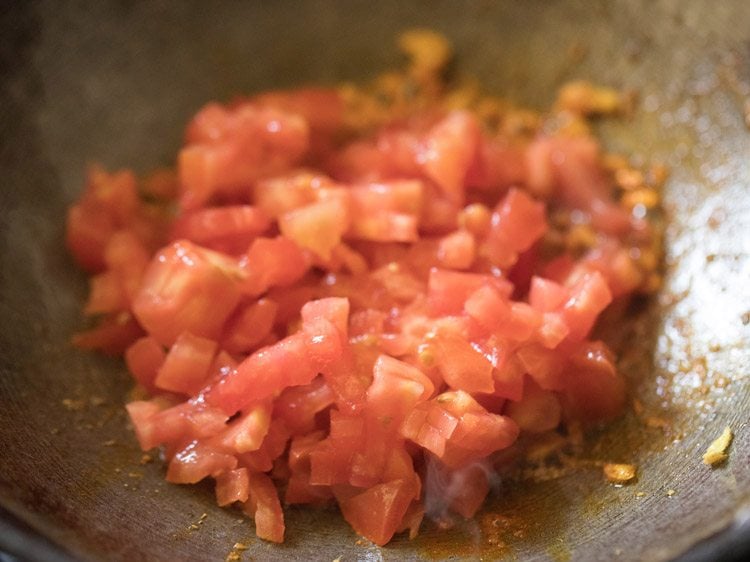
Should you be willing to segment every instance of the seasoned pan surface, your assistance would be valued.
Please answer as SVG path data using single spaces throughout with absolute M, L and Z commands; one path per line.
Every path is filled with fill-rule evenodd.
M 249 545 L 243 559 L 406 560 L 440 557 L 576 560 L 667 560 L 681 555 L 703 539 L 729 528 L 717 541 L 691 550 L 693 558 L 713 557 L 722 544 L 741 549 L 750 513 L 750 371 L 750 137 L 745 122 L 750 89 L 750 12 L 742 1 L 492 2 L 262 2 L 207 4 L 164 0 L 155 2 L 108 1 L 88 4 L 41 2 L 0 9 L 0 504 L 4 509 L 0 546 L 44 558 L 49 542 L 21 545 L 16 538 L 40 534 L 76 558 L 124 560 L 225 559 L 237 541 Z M 486 87 L 541 109 L 565 79 L 583 78 L 639 92 L 639 106 L 631 120 L 601 124 L 608 148 L 670 165 L 672 172 L 664 194 L 667 228 L 666 285 L 657 299 L 631 307 L 632 322 L 611 331 L 622 356 L 621 367 L 647 414 L 668 420 L 667 427 L 646 427 L 632 414 L 591 438 L 591 457 L 639 464 L 639 482 L 623 489 L 605 485 L 598 469 L 582 470 L 548 482 L 504 482 L 488 512 L 501 515 L 496 544 L 489 545 L 481 525 L 468 524 L 446 534 L 428 528 L 413 542 L 400 537 L 383 549 L 362 544 L 334 511 L 289 510 L 287 543 L 277 547 L 254 539 L 251 525 L 237 512 L 215 507 L 210 487 L 179 487 L 164 483 L 161 463 L 143 464 L 122 409 L 131 384 L 121 362 L 71 349 L 68 338 L 82 323 L 79 312 L 86 283 L 64 251 L 62 239 L 65 210 L 81 188 L 87 162 L 144 170 L 173 160 L 187 118 L 207 100 L 276 87 L 364 78 L 399 62 L 392 40 L 400 30 L 417 25 L 442 31 L 455 42 L 460 66 L 481 78 Z M 700 462 L 702 451 L 728 423 L 735 431 L 729 462 L 713 471 Z

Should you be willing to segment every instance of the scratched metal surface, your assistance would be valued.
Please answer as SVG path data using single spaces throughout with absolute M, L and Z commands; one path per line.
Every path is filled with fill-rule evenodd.
M 75 557 L 86 560 L 223 560 L 237 541 L 249 543 L 243 559 L 355 560 L 484 559 L 667 560 L 683 554 L 701 540 L 729 528 L 712 546 L 690 550 L 693 557 L 716 557 L 715 545 L 741 539 L 750 516 L 750 404 L 748 378 L 750 353 L 750 137 L 743 119 L 743 105 L 750 96 L 750 13 L 741 2 L 708 3 L 696 1 L 522 2 L 291 2 L 205 3 L 162 0 L 154 2 L 33 3 L 0 9 L 0 405 L 0 505 L 5 509 L 0 545 L 41 559 L 56 555 L 15 539 L 39 533 Z M 631 121 L 602 124 L 607 146 L 644 159 L 668 161 L 673 171 L 665 191 L 667 229 L 666 286 L 658 298 L 634 311 L 632 323 L 612 335 L 623 352 L 621 366 L 648 413 L 670 419 L 668 429 L 645 429 L 632 414 L 592 439 L 592 456 L 639 464 L 639 483 L 620 489 L 604 485 L 598 470 L 584 470 L 553 481 L 530 484 L 505 482 L 490 510 L 507 516 L 501 534 L 504 548 L 488 548 L 479 526 L 469 524 L 444 535 L 429 529 L 414 541 L 398 538 L 385 549 L 361 544 L 334 511 L 289 510 L 287 542 L 278 547 L 254 540 L 252 528 L 237 512 L 215 507 L 209 487 L 176 487 L 164 483 L 161 463 L 144 465 L 121 408 L 130 384 L 121 362 L 71 350 L 67 339 L 78 326 L 86 282 L 63 251 L 62 238 L 65 208 L 79 193 L 87 161 L 145 169 L 172 161 L 186 120 L 206 100 L 273 87 L 364 78 L 399 62 L 392 39 L 399 30 L 418 24 L 445 32 L 456 44 L 460 66 L 480 77 L 488 88 L 540 108 L 550 102 L 560 82 L 577 76 L 640 92 L 638 109 Z M 715 471 L 701 465 L 700 453 L 727 423 L 737 432 L 728 464 Z M 585 57 L 573 62 L 569 53 L 583 49 Z M 187 529 L 207 513 L 197 532 Z M 23 534 L 11 518 L 25 522 Z

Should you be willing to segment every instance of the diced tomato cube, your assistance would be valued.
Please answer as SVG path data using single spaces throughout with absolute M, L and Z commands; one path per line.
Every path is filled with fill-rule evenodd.
M 158 371 L 154 382 L 155 386 L 161 389 L 178 393 L 183 393 L 191 396 L 199 392 L 206 382 L 217 348 L 217 342 L 194 335 L 189 332 L 183 332 L 171 347 L 164 362 Z
M 106 317 L 95 327 L 88 330 L 76 333 L 71 340 L 76 347 L 83 349 L 97 350 L 110 355 L 121 355 L 135 340 L 144 335 L 143 329 L 128 312 L 123 312 Z
M 408 480 L 398 479 L 392 481 L 376 485 L 348 498 L 339 498 L 339 503 L 343 516 L 356 532 L 375 543 L 381 546 L 389 542 L 401 524 L 403 518 L 414 496 L 414 483 Z
M 424 146 L 417 158 L 426 176 L 436 183 L 451 200 L 459 203 L 463 201 L 467 174 L 476 157 L 479 140 L 479 126 L 475 117 L 467 112 L 461 111 L 456 111 L 451 113 L 433 127 L 427 134 L 423 142 Z
M 267 338 L 272 331 L 275 322 L 278 306 L 276 302 L 267 298 L 262 298 L 246 306 L 240 306 L 236 314 L 228 320 L 222 340 L 222 347 L 231 353 L 247 353 L 252 351 Z
M 481 392 L 490 393 L 494 391 L 493 366 L 486 356 L 465 339 L 457 335 L 444 333 L 438 333 L 434 339 L 435 351 L 435 364 L 439 369 L 445 381 L 451 388 L 468 392 Z
M 237 465 L 237 460 L 235 456 L 218 451 L 199 441 L 193 441 L 183 449 L 176 453 L 169 463 L 166 479 L 170 482 L 182 484 L 196 483 L 209 476 L 214 476 L 226 471 L 235 469 Z
M 568 294 L 567 290 L 561 285 L 552 280 L 541 277 L 535 276 L 531 279 L 529 295 L 529 304 L 537 310 L 541 312 L 551 312 L 557 310 L 564 302 L 567 298 Z
M 596 272 L 582 276 L 570 289 L 570 297 L 564 305 L 561 312 L 563 318 L 570 330 L 569 338 L 574 341 L 580 341 L 589 333 L 599 315 L 612 300 L 612 295 L 602 275 Z
M 583 342 L 571 357 L 563 375 L 563 403 L 568 418 L 591 422 L 608 421 L 622 414 L 626 402 L 626 387 L 624 379 L 616 370 L 612 353 L 603 342 Z
M 561 417 L 561 409 L 559 401 L 553 392 L 542 389 L 528 377 L 525 382 L 523 396 L 520 401 L 511 401 L 507 403 L 504 413 L 514 421 L 522 431 L 533 433 L 540 433 L 554 429 L 559 425 Z
M 248 407 L 235 419 L 228 424 L 226 428 L 218 438 L 223 447 L 235 453 L 240 454 L 258 450 L 261 446 L 270 428 L 272 407 L 269 401 L 262 401 Z
M 215 340 L 219 338 L 223 326 L 240 299 L 240 272 L 234 261 L 221 254 L 202 248 L 187 241 L 178 241 L 158 252 L 145 272 L 141 289 L 133 303 L 133 312 L 145 329 L 162 344 L 171 345 L 182 332 L 189 331 L 195 335 Z
M 221 207 L 201 209 L 182 214 L 172 225 L 171 234 L 172 239 L 186 239 L 206 247 L 235 254 L 243 253 L 255 238 L 267 230 L 271 223 L 269 217 L 262 211 L 256 207 L 249 205 L 234 205 Z
M 442 266 L 451 269 L 464 270 L 470 268 L 474 261 L 476 256 L 476 247 L 475 240 L 472 234 L 464 230 L 458 230 L 440 239 L 437 254 L 438 260 Z
M 279 226 L 281 233 L 299 246 L 310 250 L 324 260 L 329 260 L 333 250 L 341 241 L 343 235 L 349 227 L 349 211 L 339 200 L 333 199 L 311 204 L 286 213 L 279 218 Z
M 316 429 L 316 415 L 330 406 L 334 401 L 334 395 L 324 378 L 318 377 L 309 384 L 286 388 L 274 402 L 274 415 L 282 418 L 293 435 L 300 435 L 308 433 Z
M 246 468 L 238 468 L 233 470 L 229 470 L 216 475 L 216 486 L 215 490 L 218 506 L 224 506 L 237 502 L 245 502 L 249 494 L 249 483 L 248 472 Z
M 380 355 L 373 366 L 373 381 L 367 391 L 367 403 L 370 409 L 371 415 L 376 417 L 388 431 L 395 433 L 402 422 L 417 402 L 428 399 L 434 391 L 434 386 L 431 380 L 418 369 L 408 364 L 386 355 Z
M 124 356 L 128 369 L 136 380 L 145 388 L 152 393 L 156 390 L 154 383 L 158 372 L 165 360 L 166 354 L 163 347 L 157 340 L 150 336 L 146 336 L 137 340 L 126 349 Z
M 278 286 L 283 287 L 288 286 L 301 279 L 307 271 L 310 265 L 309 260 L 298 245 L 286 237 L 280 236 L 274 238 L 256 238 L 240 263 L 247 277 L 242 286 L 243 292 L 252 295 L 260 295 L 271 287 Z
M 243 509 L 254 518 L 257 536 L 262 539 L 278 543 L 283 542 L 285 529 L 283 513 L 276 488 L 270 477 L 265 474 L 257 472 L 248 472 L 249 488 L 249 497 Z
M 486 244 L 486 253 L 491 262 L 501 268 L 508 268 L 516 262 L 519 253 L 529 249 L 547 230 L 544 204 L 535 200 L 522 191 L 512 188 L 495 209 L 492 216 L 492 223 Z
M 435 315 L 458 314 L 462 312 L 466 301 L 472 293 L 485 284 L 490 284 L 499 290 L 502 295 L 509 296 L 513 287 L 506 281 L 500 278 L 493 278 L 487 275 L 472 273 L 456 272 L 433 268 L 429 272 L 428 285 L 428 297 L 431 309 Z

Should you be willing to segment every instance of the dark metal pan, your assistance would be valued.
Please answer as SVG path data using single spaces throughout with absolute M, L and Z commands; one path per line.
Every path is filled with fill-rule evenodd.
M 719 2 L 693 0 L 400 2 L 396 1 L 222 2 L 85 2 L 4 3 L 0 10 L 0 506 L 0 548 L 35 559 L 184 560 L 224 559 L 237 541 L 249 544 L 242 559 L 405 560 L 437 557 L 578 560 L 707 560 L 747 553 L 750 515 L 750 370 L 750 142 L 745 115 L 750 94 L 750 10 L 742 0 Z M 65 209 L 81 188 L 86 163 L 143 170 L 172 161 L 187 118 L 206 100 L 274 87 L 364 78 L 399 62 L 392 40 L 400 30 L 417 25 L 441 30 L 456 43 L 459 66 L 481 78 L 488 88 L 540 109 L 549 103 L 561 81 L 578 77 L 639 92 L 639 106 L 631 120 L 601 124 L 607 147 L 641 158 L 668 162 L 673 171 L 665 190 L 667 230 L 666 285 L 658 298 L 633 310 L 633 321 L 615 330 L 622 356 L 621 367 L 647 414 L 668 420 L 667 427 L 648 427 L 633 414 L 591 438 L 591 457 L 638 463 L 638 484 L 618 489 L 605 483 L 598 469 L 585 469 L 545 482 L 504 482 L 492 505 L 500 544 L 488 545 L 476 524 L 442 534 L 429 526 L 415 541 L 399 538 L 383 549 L 361 544 L 334 511 L 289 510 L 287 542 L 278 547 L 253 539 L 253 527 L 236 512 L 215 507 L 209 487 L 179 487 L 163 483 L 163 465 L 144 464 L 122 410 L 130 384 L 122 362 L 71 349 L 68 338 L 82 323 L 80 312 L 86 282 L 66 254 L 62 241 Z M 727 423 L 736 431 L 728 463 L 713 470 L 702 464 L 701 452 Z

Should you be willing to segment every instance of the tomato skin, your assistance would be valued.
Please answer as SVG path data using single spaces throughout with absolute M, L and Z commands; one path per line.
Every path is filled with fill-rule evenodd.
M 239 271 L 235 263 L 221 254 L 199 247 L 188 241 L 182 240 L 174 243 L 158 252 L 145 272 L 141 288 L 133 303 L 133 312 L 143 327 L 161 343 L 170 346 L 182 332 L 189 331 L 195 335 L 215 340 L 219 338 L 223 325 L 240 300 Z

